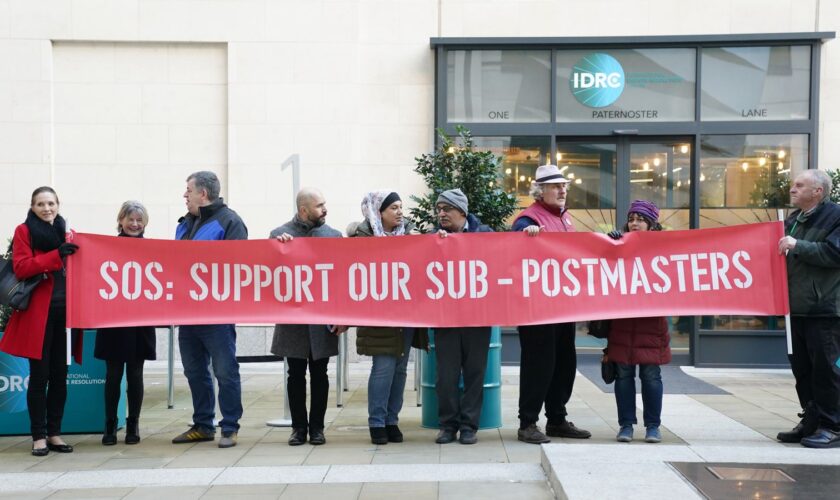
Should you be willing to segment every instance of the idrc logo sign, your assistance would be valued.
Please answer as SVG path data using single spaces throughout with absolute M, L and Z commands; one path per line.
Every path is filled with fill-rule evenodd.
M 9 357 L 5 359 L 0 359 L 0 414 L 5 413 L 17 413 L 27 411 L 26 392 L 29 381 L 29 371 L 28 362 L 19 358 Z
M 613 57 L 604 53 L 592 53 L 578 61 L 573 68 L 572 74 L 569 82 L 571 91 L 577 100 L 582 104 L 589 107 L 598 108 L 608 106 L 615 102 L 623 92 L 625 84 L 625 75 L 621 64 Z

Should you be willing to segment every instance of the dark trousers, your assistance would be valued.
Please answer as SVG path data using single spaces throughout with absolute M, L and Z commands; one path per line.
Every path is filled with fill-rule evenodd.
M 488 326 L 475 328 L 458 328 L 436 329 L 434 335 L 437 366 L 436 389 L 439 407 L 439 424 L 441 429 L 455 430 L 464 429 L 478 430 L 483 398 L 483 385 L 488 355 L 491 330 Z M 459 379 L 463 375 L 463 395 L 459 389 Z
M 120 397 L 121 382 L 124 372 L 126 376 L 127 386 L 128 418 L 139 418 L 144 394 L 143 377 L 144 360 L 130 362 L 114 361 L 108 360 L 106 364 L 106 374 L 104 394 L 105 398 L 105 411 L 106 419 L 113 420 L 117 419 L 118 406 Z
M 538 421 L 541 408 L 545 404 L 545 415 L 549 423 L 558 423 L 566 418 L 567 413 L 566 406 L 571 396 L 576 374 L 575 323 L 522 326 L 518 327 L 521 350 L 519 414 L 520 426 L 524 428 Z
M 285 358 L 288 365 L 288 391 L 290 411 L 292 418 L 292 428 L 297 429 L 324 429 L 324 419 L 327 407 L 329 384 L 327 369 L 329 357 L 317 360 L 294 358 Z M 311 399 L 311 406 L 308 419 L 306 405 L 306 374 L 307 364 L 309 367 Z
M 789 358 L 795 379 L 795 388 L 802 408 L 806 408 L 808 402 L 813 401 L 819 415 L 820 426 L 827 427 L 836 431 L 840 429 L 840 355 L 840 318 L 793 317 L 791 322 L 793 353 Z
M 66 363 L 65 308 L 56 309 L 50 308 L 48 315 L 44 337 L 42 356 L 41 360 L 29 359 L 30 374 L 27 395 L 27 399 L 33 440 L 44 439 L 49 436 L 57 436 L 61 434 L 61 426 L 67 394 L 67 376 L 68 368 Z

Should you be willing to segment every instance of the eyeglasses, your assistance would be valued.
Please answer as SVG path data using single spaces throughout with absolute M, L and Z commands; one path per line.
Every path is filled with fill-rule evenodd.
M 444 205 L 442 204 L 435 207 L 435 213 L 438 213 L 442 211 L 445 213 L 449 213 L 455 210 L 456 210 L 456 208 L 450 205 Z

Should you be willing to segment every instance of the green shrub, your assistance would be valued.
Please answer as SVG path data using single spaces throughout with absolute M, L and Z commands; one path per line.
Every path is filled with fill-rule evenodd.
M 417 165 L 414 171 L 422 176 L 429 191 L 424 197 L 410 196 L 417 206 L 410 211 L 411 218 L 417 227 L 424 232 L 430 231 L 436 222 L 435 204 L 439 194 L 449 189 L 460 188 L 467 197 L 469 204 L 469 211 L 496 231 L 502 231 L 506 229 L 505 221 L 518 209 L 516 197 L 505 192 L 501 186 L 502 176 L 499 167 L 501 159 L 488 151 L 476 151 L 470 131 L 461 126 L 457 126 L 458 137 L 454 140 L 446 135 L 442 129 L 438 129 L 439 145 L 436 150 L 416 158 Z

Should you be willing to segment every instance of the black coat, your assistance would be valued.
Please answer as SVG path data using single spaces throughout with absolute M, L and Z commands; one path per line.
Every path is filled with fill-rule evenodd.
M 102 360 L 120 362 L 133 362 L 156 359 L 156 340 L 155 327 L 151 326 L 135 327 L 105 328 L 97 330 L 94 353 L 94 357 Z M 121 232 L 119 237 L 129 237 Z
M 94 355 L 97 359 L 120 362 L 135 362 L 143 360 L 156 360 L 156 340 L 155 327 L 149 326 L 139 327 L 104 328 L 97 330 Z

